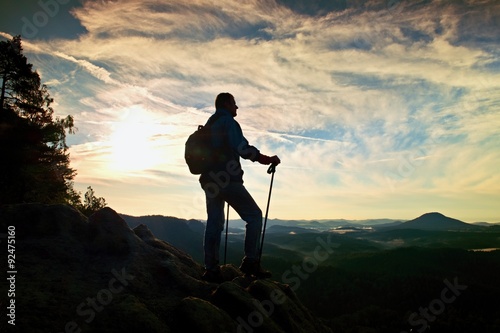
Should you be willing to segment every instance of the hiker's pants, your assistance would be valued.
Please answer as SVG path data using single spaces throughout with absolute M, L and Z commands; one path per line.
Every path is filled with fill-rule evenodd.
M 208 215 L 204 238 L 205 268 L 208 270 L 215 269 L 219 263 L 219 257 L 221 237 L 225 222 L 224 207 L 226 201 L 239 215 L 246 223 L 245 242 L 244 249 L 245 259 L 251 260 L 257 260 L 262 226 L 262 212 L 250 194 L 246 189 L 241 182 L 230 182 L 220 187 L 203 187 L 206 197 L 207 215 Z

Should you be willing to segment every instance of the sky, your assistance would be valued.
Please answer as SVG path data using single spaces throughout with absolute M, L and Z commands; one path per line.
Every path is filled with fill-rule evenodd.
M 204 196 L 196 175 L 191 175 L 184 161 L 184 145 L 188 136 L 214 112 L 214 99 L 219 92 L 232 92 L 239 107 L 237 119 L 250 143 L 267 155 L 278 155 L 282 161 L 274 176 L 269 218 L 294 219 L 358 219 L 385 218 L 409 220 L 428 212 L 439 212 L 466 222 L 500 222 L 500 4 L 497 0 L 429 1 L 381 0 L 366 1 L 282 0 L 145 0 L 38 0 L 20 0 L 0 4 L 0 40 L 22 35 L 24 53 L 49 89 L 57 116 L 73 115 L 78 132 L 67 137 L 72 168 L 76 169 L 75 188 L 85 194 L 88 185 L 117 212 L 136 216 L 157 214 L 185 218 L 206 219 Z M 271 178 L 264 165 L 243 160 L 245 186 L 265 213 Z

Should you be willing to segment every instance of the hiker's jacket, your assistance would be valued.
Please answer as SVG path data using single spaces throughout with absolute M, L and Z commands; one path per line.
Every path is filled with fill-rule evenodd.
M 241 169 L 240 158 L 248 159 L 254 162 L 258 160 L 260 153 L 258 149 L 253 146 L 249 145 L 248 140 L 244 137 L 240 126 L 228 110 L 224 109 L 217 109 L 215 113 L 209 118 L 215 117 L 219 117 L 211 126 L 212 140 L 212 144 L 215 149 L 215 153 L 217 161 L 213 169 L 205 173 L 200 176 L 200 183 L 203 185 L 209 182 L 214 182 L 220 186 L 229 181 L 234 182 L 243 182 L 243 170 Z

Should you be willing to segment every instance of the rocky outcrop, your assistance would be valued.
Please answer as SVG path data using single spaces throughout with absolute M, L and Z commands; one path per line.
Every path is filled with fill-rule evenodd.
M 327 328 L 304 307 L 288 286 L 271 280 L 249 280 L 234 266 L 223 266 L 223 272 L 228 281 L 218 285 L 200 280 L 204 269 L 189 256 L 166 242 L 158 239 L 142 224 L 131 230 L 122 218 L 110 208 L 105 208 L 93 215 L 88 219 L 69 206 L 59 205 L 26 204 L 0 207 L 0 230 L 7 230 L 7 226 L 16 226 L 16 329 L 25 332 L 191 332 L 330 332 Z

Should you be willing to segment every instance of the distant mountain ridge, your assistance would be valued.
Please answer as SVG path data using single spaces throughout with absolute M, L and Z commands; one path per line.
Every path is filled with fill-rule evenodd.
M 330 231 L 335 229 L 347 227 L 355 228 L 360 227 L 369 227 L 378 230 L 409 229 L 441 231 L 468 230 L 477 230 L 482 228 L 495 227 L 500 227 L 496 224 L 492 223 L 488 224 L 484 223 L 467 223 L 444 215 L 438 212 L 429 212 L 411 220 L 383 219 L 350 220 L 342 219 L 304 220 L 292 220 L 270 219 L 267 222 L 267 230 L 271 233 L 288 233 L 293 232 L 297 233 L 320 232 Z M 173 217 L 169 217 L 156 215 L 135 217 L 121 214 L 120 215 L 132 229 L 140 224 L 145 224 L 156 235 L 160 238 L 167 241 L 184 250 L 191 251 L 202 242 L 201 238 L 204 232 L 205 222 L 193 219 L 187 220 Z M 245 227 L 245 222 L 240 219 L 229 220 L 229 231 L 235 233 L 244 233 Z M 185 239 L 191 239 L 189 248 L 186 248 Z
M 392 229 L 407 229 L 430 230 L 467 230 L 481 228 L 480 226 L 475 225 L 466 223 L 457 219 L 451 218 L 437 212 L 433 212 L 424 214 L 419 217 L 392 227 Z

